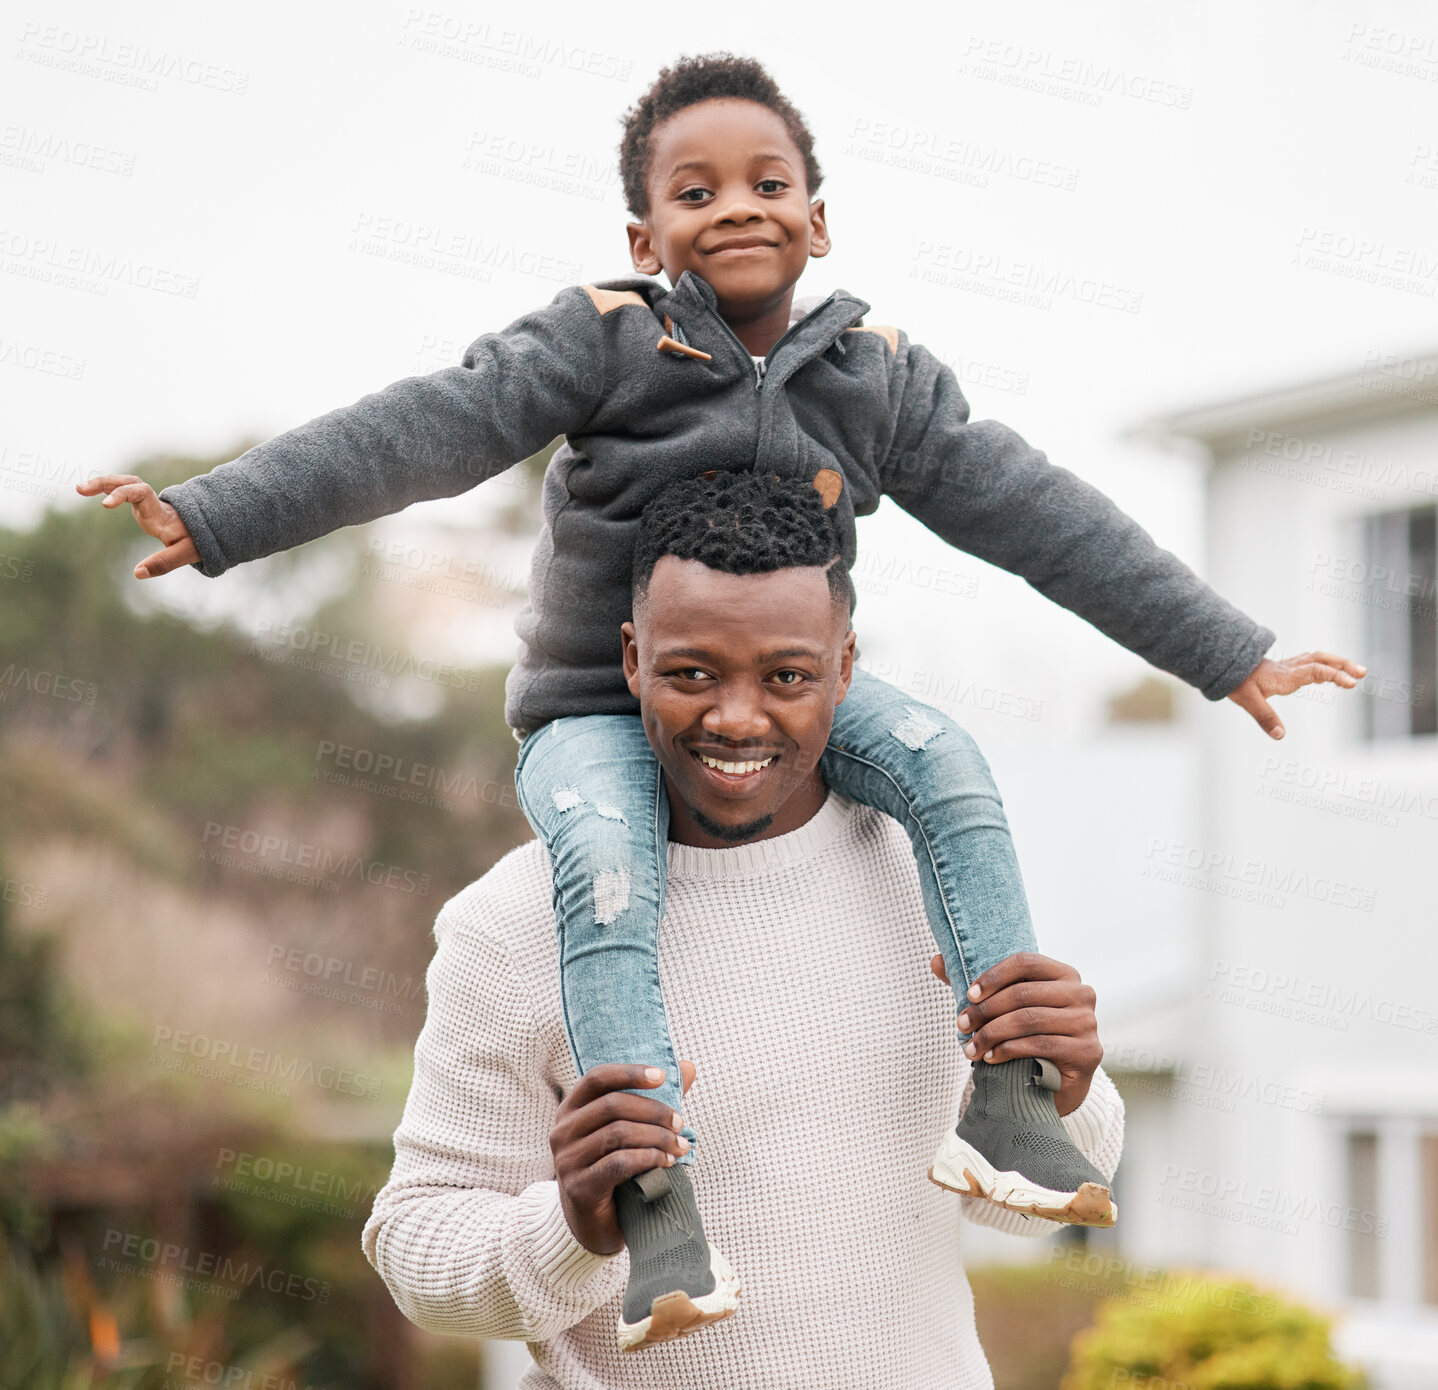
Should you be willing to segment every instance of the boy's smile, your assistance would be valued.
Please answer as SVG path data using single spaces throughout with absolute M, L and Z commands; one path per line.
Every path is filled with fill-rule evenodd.
M 780 117 L 766 106 L 750 100 L 727 98 L 696 102 L 662 121 L 652 131 L 648 182 L 649 210 L 645 219 L 627 226 L 634 269 L 649 276 L 663 272 L 673 285 L 687 269 L 708 282 L 716 293 L 718 311 L 752 355 L 764 355 L 787 329 L 793 290 L 809 258 L 824 256 L 830 248 L 822 200 L 809 201 L 802 156 Z

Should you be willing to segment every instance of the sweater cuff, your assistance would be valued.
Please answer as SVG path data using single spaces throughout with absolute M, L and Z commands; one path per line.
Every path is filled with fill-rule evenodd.
M 1210 701 L 1216 701 L 1229 695 L 1250 676 L 1276 640 L 1276 633 L 1260 626 L 1241 647 L 1229 666 L 1218 676 L 1201 689 L 1201 693 Z
M 522 1220 L 524 1230 L 530 1241 L 535 1268 L 539 1274 L 557 1289 L 572 1291 L 586 1283 L 593 1274 L 613 1259 L 616 1255 L 598 1255 L 582 1246 L 574 1236 L 564 1215 L 557 1181 L 546 1181 L 535 1185 L 524 1201 L 527 1209 Z
M 1074 1144 L 1112 1181 L 1121 1147 L 1124 1109 L 1121 1097 L 1107 1074 L 1101 1069 L 1095 1071 L 1088 1094 L 1079 1107 L 1061 1119 Z
M 186 527 L 201 557 L 199 561 L 190 566 L 206 577 L 217 578 L 230 567 L 223 555 L 221 548 L 200 507 L 184 484 L 177 484 L 166 488 L 157 494 L 158 498 L 173 507 Z

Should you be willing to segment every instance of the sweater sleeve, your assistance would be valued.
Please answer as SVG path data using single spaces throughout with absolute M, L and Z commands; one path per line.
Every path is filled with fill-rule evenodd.
M 1202 691 L 1212 701 L 1223 697 L 1248 678 L 1276 637 L 1226 601 L 1101 492 L 1047 458 L 1008 427 L 994 421 L 969 422 L 969 406 L 951 369 L 900 333 L 891 446 L 881 468 L 882 491 L 949 543 L 1021 577 L 1052 601 L 1074 612 L 1124 647 Z
M 440 945 L 428 972 L 429 1012 L 416 1045 L 414 1079 L 395 1142 L 395 1163 L 362 1234 L 363 1249 L 407 1318 L 433 1332 L 495 1339 L 547 1341 L 583 1319 L 623 1289 L 627 1262 L 591 1253 L 576 1241 L 563 1215 L 548 1140 L 559 1101 L 546 1074 L 543 1047 L 528 999 L 504 946 L 470 924 L 447 922 L 448 905 L 436 927 Z
M 1123 1101 L 1112 1081 L 1100 1066 L 1094 1073 L 1089 1092 L 1083 1103 L 1061 1120 L 1074 1144 L 1111 1182 L 1121 1157 L 1124 1125 Z M 1058 1229 L 1054 1222 L 1010 1211 L 977 1197 L 959 1195 L 963 1213 L 969 1220 L 1012 1234 L 1035 1237 L 1052 1234 Z M 962 1101 L 965 1107 L 973 1090 L 972 1073 Z
M 601 318 L 588 294 L 577 285 L 561 291 L 550 305 L 521 317 L 503 331 L 480 336 L 468 349 L 460 366 L 402 380 L 251 449 L 237 459 L 159 493 L 183 519 L 200 553 L 199 572 L 215 578 L 231 566 L 301 544 L 338 528 L 370 521 L 419 501 L 461 494 L 539 450 L 555 437 L 577 431 L 590 416 L 604 392 L 605 336 Z

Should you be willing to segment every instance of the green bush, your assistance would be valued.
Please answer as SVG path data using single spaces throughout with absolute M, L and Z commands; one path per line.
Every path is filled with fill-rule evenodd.
M 1337 1360 L 1330 1349 L 1330 1320 L 1311 1309 L 1285 1301 L 1246 1282 L 1177 1271 L 1166 1274 L 1159 1290 L 1109 1299 L 1100 1305 L 1095 1325 L 1075 1338 L 1062 1390 L 1363 1390 L 1366 1379 Z

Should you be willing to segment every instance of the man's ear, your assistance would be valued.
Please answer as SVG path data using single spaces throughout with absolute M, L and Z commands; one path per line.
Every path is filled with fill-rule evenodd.
M 856 650 L 856 633 L 851 629 L 845 633 L 841 655 L 841 662 L 836 693 L 835 708 L 843 702 L 852 680 Z
M 628 223 L 626 227 L 630 250 L 632 265 L 638 273 L 657 277 L 662 269 L 661 261 L 654 250 L 651 231 L 646 221 Z
M 623 653 L 623 666 L 627 685 L 631 693 L 637 700 L 640 696 L 637 643 L 635 627 L 632 621 L 627 621 L 621 625 L 621 633 Z
M 810 257 L 817 258 L 827 255 L 831 249 L 831 242 L 827 226 L 824 201 L 816 198 L 811 204 L 809 212 L 810 220 L 811 244 Z

